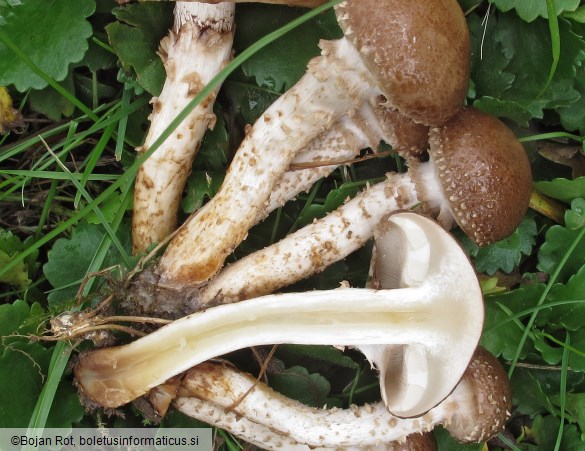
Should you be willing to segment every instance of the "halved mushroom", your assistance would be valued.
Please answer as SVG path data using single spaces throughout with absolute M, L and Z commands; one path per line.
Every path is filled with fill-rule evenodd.
M 410 419 L 396 417 L 388 413 L 383 403 L 353 406 L 347 409 L 314 409 L 285 397 L 247 374 L 221 364 L 207 362 L 188 371 L 179 390 L 175 404 L 183 413 L 214 425 L 224 428 L 242 437 L 240 428 L 246 428 L 246 439 L 258 432 L 257 441 L 264 440 L 262 430 L 270 430 L 277 437 L 270 437 L 276 441 L 281 436 L 312 447 L 318 446 L 344 448 L 358 446 L 362 447 L 390 443 L 431 430 L 438 425 L 443 425 L 454 438 L 463 442 L 482 442 L 488 440 L 503 429 L 510 414 L 511 404 L 510 386 L 506 373 L 496 358 L 483 348 L 478 348 L 461 380 L 445 400 L 421 417 Z
M 420 415 L 436 405 L 450 393 L 465 370 L 480 337 L 483 323 L 483 303 L 481 291 L 473 268 L 464 252 L 453 238 L 432 220 L 412 213 L 401 213 L 388 217 L 383 238 L 404 243 L 403 264 L 389 265 L 387 270 L 417 275 L 409 279 L 410 286 L 393 290 L 342 288 L 334 290 L 270 295 L 235 304 L 221 305 L 180 319 L 139 340 L 124 346 L 97 350 L 81 355 L 75 369 L 78 386 L 91 401 L 107 407 L 116 407 L 144 394 L 153 387 L 203 361 L 243 347 L 274 343 L 368 345 L 397 345 L 396 358 L 410 359 L 415 356 L 418 367 L 388 368 L 385 361 L 372 361 L 381 373 L 392 371 L 396 393 L 406 393 L 387 399 L 389 411 L 401 416 Z M 390 273 L 388 277 L 404 278 Z

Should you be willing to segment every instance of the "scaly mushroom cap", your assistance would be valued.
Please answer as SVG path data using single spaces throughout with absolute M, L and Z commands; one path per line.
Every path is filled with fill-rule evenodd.
M 464 14 L 456 0 L 348 0 L 336 6 L 337 20 L 345 35 L 360 53 L 365 64 L 378 79 L 380 88 L 387 98 L 388 104 L 420 123 L 431 125 L 442 125 L 461 108 L 467 92 L 470 68 L 470 38 Z
M 532 179 L 530 163 L 523 147 L 509 128 L 496 118 L 473 108 L 467 107 L 441 127 L 431 128 L 429 135 L 430 148 L 429 152 L 455 220 L 465 233 L 480 246 L 486 245 L 504 238 L 515 230 L 527 210 L 532 189 Z
M 466 406 L 456 406 L 456 413 L 451 419 L 451 423 L 445 425 L 452 436 L 462 442 L 469 442 L 478 443 L 488 440 L 503 430 L 511 409 L 511 396 L 509 380 L 500 362 L 489 352 L 483 348 L 478 347 L 464 375 L 460 384 L 454 391 L 461 391 L 466 390 L 469 394 Z

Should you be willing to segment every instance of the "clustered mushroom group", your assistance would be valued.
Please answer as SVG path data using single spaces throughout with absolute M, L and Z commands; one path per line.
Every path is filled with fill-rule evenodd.
M 345 0 L 334 7 L 344 38 L 321 42 L 322 55 L 310 61 L 306 75 L 268 109 L 248 131 L 234 157 L 219 192 L 180 227 L 157 264 L 137 277 L 125 305 L 137 313 L 170 317 L 175 321 L 130 344 L 81 353 L 74 372 L 82 395 L 93 404 L 113 409 L 144 395 L 162 416 L 172 402 L 182 412 L 223 428 L 265 449 L 433 449 L 433 440 L 425 433 L 441 423 L 456 439 L 467 442 L 484 442 L 502 430 L 512 408 L 507 376 L 496 359 L 478 346 L 483 324 L 483 297 L 474 269 L 458 243 L 445 230 L 456 224 L 479 246 L 500 240 L 515 230 L 527 208 L 531 190 L 530 166 L 524 150 L 511 131 L 499 120 L 464 104 L 469 79 L 470 45 L 466 22 L 457 0 Z M 380 373 L 381 403 L 345 409 L 313 409 L 279 395 L 261 382 L 223 363 L 209 363 L 210 359 L 243 347 L 281 343 L 322 344 L 357 347 Z M 247 235 L 249 229 L 270 212 L 332 171 L 336 164 L 287 172 L 294 163 L 352 159 L 363 147 L 377 148 L 381 140 L 390 144 L 408 161 L 408 173 L 390 173 L 384 182 L 370 186 L 336 210 L 270 246 L 223 268 L 225 259 Z M 233 2 L 204 5 L 183 0 L 176 5 L 176 28 L 163 46 L 168 79 L 160 98 L 154 100 L 153 120 L 145 148 L 174 116 L 228 60 L 233 36 Z M 141 252 L 170 235 L 175 226 L 177 201 L 194 155 L 178 155 L 179 146 L 196 149 L 203 130 L 213 123 L 213 93 L 174 133 L 173 137 L 144 164 L 136 183 L 133 232 L 135 251 Z M 278 294 L 274 291 L 316 273 L 375 238 L 368 287 Z M 213 65 L 192 61 L 186 67 L 176 60 L 177 46 L 212 54 Z M 180 94 L 187 97 L 163 112 L 164 104 Z M 325 1 L 303 2 L 312 8 Z

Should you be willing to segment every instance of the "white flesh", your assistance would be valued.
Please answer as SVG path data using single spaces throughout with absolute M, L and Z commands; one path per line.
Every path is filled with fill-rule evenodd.
M 246 135 L 229 168 L 221 188 L 212 200 L 190 218 L 180 229 L 160 261 L 158 271 L 164 284 L 177 287 L 202 283 L 211 278 L 221 267 L 225 259 L 246 236 L 249 229 L 264 216 L 273 187 L 287 169 L 298 151 L 307 145 L 313 138 L 331 127 L 341 116 L 355 110 L 380 93 L 370 72 L 365 68 L 357 51 L 344 37 L 337 41 L 322 41 L 323 56 L 314 59 L 310 62 L 306 75 L 292 88 L 282 96 L 263 114 Z
M 421 230 L 429 246 L 429 270 L 422 282 L 414 287 L 389 290 L 342 288 L 334 290 L 270 295 L 234 304 L 221 305 L 182 318 L 128 345 L 98 350 L 81 355 L 75 370 L 78 384 L 85 395 L 93 401 L 107 407 L 116 407 L 137 398 L 168 379 L 206 360 L 246 347 L 275 343 L 347 345 L 413 345 L 424 348 L 428 374 L 423 396 L 400 398 L 396 406 L 388 405 L 390 410 L 402 416 L 419 415 L 440 402 L 450 393 L 465 370 L 479 339 L 483 323 L 483 302 L 480 288 L 473 269 L 467 257 L 451 236 L 431 220 L 412 214 L 401 214 L 389 218 L 395 233 L 404 230 Z M 414 379 L 410 376 L 408 367 L 403 367 L 400 374 L 392 375 L 401 384 L 397 390 L 410 390 L 409 385 Z M 388 370 L 379 366 L 385 362 L 372 362 L 383 372 Z
M 229 2 L 212 5 L 180 1 L 175 6 L 175 26 L 171 33 L 161 41 L 161 56 L 165 65 L 167 76 L 161 95 L 152 99 L 153 109 L 150 128 L 140 152 L 146 151 L 177 115 L 227 63 L 231 56 L 234 27 L 234 4 Z M 133 223 L 133 253 L 143 253 L 151 244 L 162 241 L 175 230 L 181 194 L 204 132 L 215 125 L 213 106 L 219 86 L 213 93 L 201 102 L 171 135 L 140 168 L 135 185 Z

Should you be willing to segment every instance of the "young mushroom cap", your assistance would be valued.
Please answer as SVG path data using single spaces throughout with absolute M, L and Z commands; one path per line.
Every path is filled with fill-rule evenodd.
M 467 91 L 470 69 L 470 40 L 467 24 L 461 8 L 456 0 L 429 0 L 424 2 L 397 0 L 351 0 L 343 2 L 336 7 L 338 22 L 345 35 L 359 51 L 365 64 L 378 79 L 380 86 L 384 86 L 384 92 L 390 105 L 418 122 L 430 125 L 442 125 L 461 108 Z
M 429 153 L 454 219 L 467 235 L 480 247 L 502 239 L 512 233 L 519 224 L 527 209 L 532 190 L 532 181 L 531 168 L 526 152 L 511 130 L 496 118 L 469 106 L 463 110 L 442 126 L 431 128 L 429 135 L 430 148 Z
M 382 372 L 392 371 L 395 395 L 388 400 L 388 409 L 399 416 L 414 416 L 422 414 L 443 400 L 458 382 L 466 368 L 480 337 L 483 323 L 483 299 L 475 273 L 467 257 L 456 241 L 432 220 L 412 213 L 400 213 L 387 218 L 385 238 L 403 242 L 406 257 L 403 265 L 389 265 L 390 270 L 408 271 L 409 277 L 389 276 L 410 281 L 408 287 L 391 290 L 342 288 L 334 290 L 269 295 L 235 304 L 217 306 L 180 319 L 139 340 L 121 347 L 101 349 L 81 355 L 75 369 L 78 384 L 85 396 L 95 403 L 108 407 L 116 407 L 134 399 L 173 376 L 201 362 L 244 347 L 274 343 L 368 345 L 397 345 L 395 360 L 414 361 L 416 366 L 402 365 L 399 370 L 385 366 L 386 361 L 371 361 Z
M 450 423 L 445 425 L 453 437 L 462 442 L 477 442 L 486 441 L 504 429 L 505 423 L 509 417 L 512 406 L 512 400 L 509 379 L 501 364 L 492 354 L 482 347 L 478 347 L 463 377 L 462 381 L 455 390 L 460 397 L 460 401 L 457 410 Z

